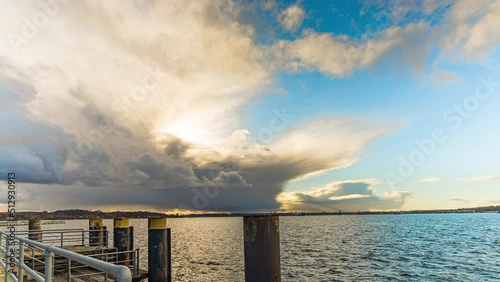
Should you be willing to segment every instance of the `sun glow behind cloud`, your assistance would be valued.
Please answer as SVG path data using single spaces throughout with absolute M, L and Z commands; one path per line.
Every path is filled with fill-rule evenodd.
M 209 136 L 209 133 L 207 129 L 204 129 L 194 125 L 187 120 L 179 120 L 177 121 L 169 122 L 168 124 L 163 126 L 159 131 L 160 134 L 170 134 L 175 136 L 181 139 L 192 143 L 208 145 L 214 142 L 213 137 Z

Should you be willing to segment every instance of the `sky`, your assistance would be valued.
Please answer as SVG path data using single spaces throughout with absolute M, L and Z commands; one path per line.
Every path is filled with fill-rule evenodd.
M 500 204 L 500 130 L 497 123 L 500 119 L 500 1 L 485 0 L 309 1 L 162 0 L 99 1 L 51 0 L 27 1 L 0 0 L 0 202 L 7 202 L 7 174 L 16 173 L 17 210 L 53 210 L 74 208 L 112 210 L 149 210 L 169 212 L 373 211 L 457 208 Z

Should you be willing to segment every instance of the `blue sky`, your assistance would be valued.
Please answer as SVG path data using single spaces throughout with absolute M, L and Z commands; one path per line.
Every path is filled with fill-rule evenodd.
M 483 0 L 477 3 L 463 0 L 392 1 L 267 1 L 112 1 L 56 2 L 51 6 L 21 2 L 2 2 L 0 17 L 0 73 L 0 97 L 11 105 L 0 112 L 0 173 L 15 170 L 23 183 L 25 200 L 22 209 L 52 209 L 78 206 L 104 209 L 142 209 L 189 212 L 302 210 L 306 211 L 432 209 L 500 204 L 499 140 L 499 80 L 500 5 L 497 1 Z M 57 208 L 48 195 L 58 194 Z M 123 195 L 115 199 L 117 190 Z
M 470 204 L 456 199 L 472 201 L 479 199 L 491 199 L 491 203 L 497 203 L 499 194 L 498 182 L 461 183 L 457 179 L 486 175 L 497 175 L 500 165 L 498 143 L 500 138 L 496 125 L 499 114 L 500 99 L 495 95 L 480 104 L 477 110 L 470 113 L 470 117 L 464 119 L 463 124 L 456 130 L 442 118 L 444 113 L 455 104 L 462 104 L 465 98 L 473 94 L 481 76 L 499 77 L 497 53 L 495 49 L 480 61 L 466 61 L 459 57 L 453 62 L 440 61 L 439 65 L 461 77 L 455 81 L 430 81 L 429 74 L 433 72 L 441 50 L 436 46 L 422 63 L 423 67 L 417 70 L 409 66 L 401 67 L 399 61 L 384 61 L 368 69 L 357 70 L 343 77 L 332 77 L 317 71 L 298 73 L 282 72 L 276 75 L 278 83 L 284 92 L 263 96 L 251 106 L 249 112 L 264 112 L 256 118 L 250 118 L 249 125 L 257 130 L 266 123 L 273 108 L 285 107 L 303 119 L 311 119 L 319 115 L 355 116 L 394 124 L 399 128 L 371 144 L 366 154 L 350 167 L 329 172 L 317 177 L 291 182 L 286 186 L 287 191 L 313 190 L 335 181 L 375 178 L 381 180 L 375 187 L 380 191 L 387 191 L 391 189 L 385 182 L 385 173 L 397 170 L 399 156 L 407 157 L 415 148 L 415 141 L 428 138 L 434 128 L 445 128 L 449 140 L 437 148 L 435 153 L 428 157 L 423 165 L 417 168 L 412 175 L 397 185 L 398 189 L 410 191 L 415 198 L 404 206 L 410 209 L 448 207 L 458 207 Z M 446 4 L 433 15 L 413 15 L 397 24 L 385 15 L 380 15 L 380 10 L 366 10 L 366 14 L 360 14 L 363 5 L 356 1 L 341 1 L 335 4 L 325 1 L 306 1 L 299 4 L 308 14 L 301 28 L 357 38 L 365 35 L 361 30 L 368 26 L 376 31 L 392 26 L 404 26 L 410 23 L 428 20 L 439 26 L 450 6 Z M 426 178 L 442 178 L 441 181 L 422 183 L 417 182 Z M 300 34 L 300 30 L 289 37 L 293 38 Z

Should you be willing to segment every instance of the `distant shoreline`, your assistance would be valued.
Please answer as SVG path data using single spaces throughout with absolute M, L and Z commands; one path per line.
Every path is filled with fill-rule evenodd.
M 102 218 L 106 219 L 119 218 L 140 218 L 157 217 L 180 218 L 220 217 L 238 217 L 255 214 L 265 214 L 263 213 L 202 213 L 180 214 L 174 214 L 140 211 L 135 211 L 127 212 L 117 211 L 109 212 L 76 209 L 72 210 L 60 210 L 52 212 L 43 211 L 39 212 L 30 211 L 24 212 L 17 212 L 16 217 L 17 220 L 24 220 L 32 218 L 47 220 L 62 220 L 81 219 Z M 336 211 L 338 212 L 277 212 L 272 214 L 283 216 L 308 216 L 331 215 L 392 215 L 415 214 L 452 214 L 475 213 L 500 213 L 500 206 L 489 206 L 487 207 L 466 208 L 456 209 L 430 210 L 396 211 L 370 211 L 348 212 Z M 0 220 L 6 220 L 8 214 L 4 212 L 0 214 Z

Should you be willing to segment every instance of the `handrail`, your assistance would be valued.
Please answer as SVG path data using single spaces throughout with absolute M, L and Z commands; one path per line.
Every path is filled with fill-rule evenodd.
M 42 236 L 39 241 L 42 243 L 57 245 L 61 248 L 68 246 L 85 245 L 86 241 L 90 241 L 93 239 L 101 238 L 102 235 L 91 236 L 97 232 L 102 232 L 102 233 L 106 239 L 109 235 L 109 230 L 105 229 L 86 230 L 84 229 L 55 229 L 51 230 L 30 230 L 16 231 L 14 234 L 18 237 L 29 237 L 29 235 L 34 235 L 41 234 Z M 107 247 L 107 239 L 103 242 Z
M 86 230 L 82 228 L 80 229 L 57 229 L 39 230 L 25 230 L 13 232 L 17 235 L 24 235 L 32 233 L 38 234 L 36 233 L 61 233 L 61 232 L 65 233 L 69 233 L 87 231 L 93 231 L 91 230 Z
M 17 237 L 13 240 L 17 240 L 19 245 L 19 258 L 14 257 L 14 261 L 18 268 L 18 274 L 20 274 L 24 271 L 39 282 L 52 281 L 54 272 L 53 263 L 54 256 L 57 255 L 68 259 L 68 261 L 75 261 L 106 273 L 115 276 L 118 282 L 132 282 L 132 277 L 131 270 L 126 266 L 120 265 L 116 265 L 66 250 L 53 246 L 48 245 L 25 238 Z M 24 249 L 25 245 L 33 246 L 45 251 L 45 265 L 44 278 L 24 263 Z M 7 243 L 4 248 L 0 244 L 0 251 L 6 256 L 0 255 L 0 265 L 5 271 L 5 275 L 10 277 L 15 282 L 23 282 L 23 276 L 16 277 L 15 273 L 9 272 L 9 249 Z M 9 238 L 9 234 L 5 232 L 0 231 L 0 243 L 5 237 L 6 243 Z

